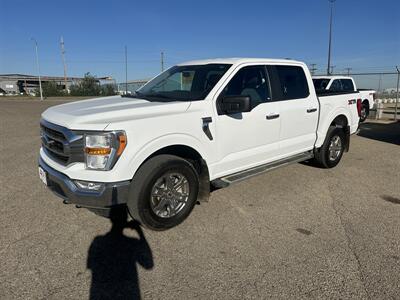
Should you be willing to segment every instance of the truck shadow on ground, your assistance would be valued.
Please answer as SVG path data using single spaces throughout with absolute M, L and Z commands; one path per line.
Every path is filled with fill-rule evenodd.
M 92 274 L 92 279 L 90 291 L 90 299 L 140 299 L 140 291 L 137 264 L 146 269 L 152 269 L 154 265 L 152 252 L 150 247 L 139 224 L 134 221 L 127 222 L 126 210 L 117 209 L 111 212 L 110 218 L 112 223 L 111 230 L 104 235 L 97 236 L 93 241 L 88 251 L 87 268 L 91 270 Z M 124 229 L 135 230 L 140 238 L 129 237 L 123 234 Z
M 360 136 L 366 138 L 384 142 L 391 143 L 396 145 L 400 145 L 400 122 L 394 122 L 389 124 L 375 123 L 371 123 L 367 122 L 360 125 L 360 130 L 358 134 Z

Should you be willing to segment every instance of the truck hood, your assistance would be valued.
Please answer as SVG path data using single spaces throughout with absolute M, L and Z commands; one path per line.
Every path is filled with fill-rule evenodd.
M 104 130 L 110 123 L 131 120 L 155 117 L 166 115 L 181 113 L 187 110 L 191 103 L 179 101 L 173 102 L 152 102 L 147 100 L 117 96 L 108 97 L 93 99 L 68 103 L 51 107 L 42 113 L 42 118 L 48 121 L 71 129 L 100 130 Z

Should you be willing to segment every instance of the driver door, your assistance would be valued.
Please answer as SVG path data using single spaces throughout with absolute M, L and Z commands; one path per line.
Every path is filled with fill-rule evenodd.
M 251 103 L 251 111 L 232 114 L 225 113 L 219 109 L 216 122 L 216 132 L 218 147 L 218 154 L 219 160 L 214 169 L 215 176 L 218 177 L 244 170 L 271 161 L 279 155 L 279 133 L 280 129 L 279 106 L 279 102 L 271 102 L 271 91 L 266 66 L 262 65 L 252 65 L 240 68 L 231 78 L 220 93 L 216 102 L 217 108 L 224 96 L 249 96 Z

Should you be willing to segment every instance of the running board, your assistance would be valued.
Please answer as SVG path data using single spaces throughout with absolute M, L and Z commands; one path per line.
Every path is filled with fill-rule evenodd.
M 313 158 L 314 156 L 312 151 L 299 154 L 286 158 L 282 159 L 259 166 L 255 167 L 242 171 L 229 175 L 216 179 L 211 182 L 215 187 L 220 188 L 226 187 L 233 183 L 234 183 L 256 176 L 278 168 L 284 166 L 294 163 L 301 162 Z

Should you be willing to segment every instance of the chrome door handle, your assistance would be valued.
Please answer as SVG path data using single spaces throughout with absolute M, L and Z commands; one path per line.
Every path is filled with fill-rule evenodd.
M 270 120 L 274 119 L 279 118 L 280 115 L 278 114 L 270 114 L 266 116 L 267 121 L 268 120 Z
M 307 109 L 307 113 L 310 113 L 318 111 L 317 110 L 317 108 L 309 108 L 311 109 Z

